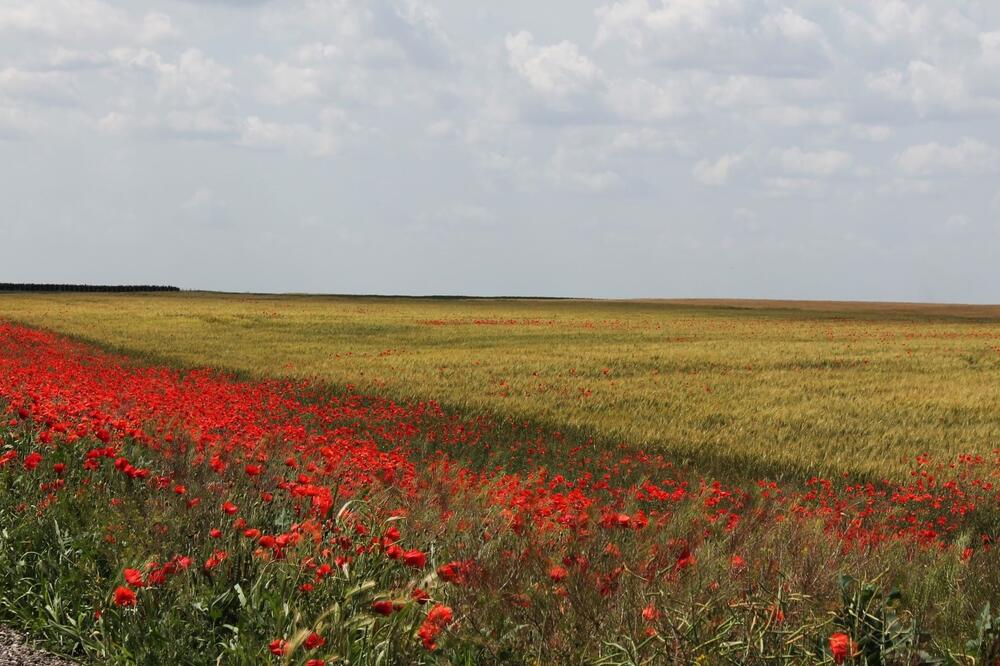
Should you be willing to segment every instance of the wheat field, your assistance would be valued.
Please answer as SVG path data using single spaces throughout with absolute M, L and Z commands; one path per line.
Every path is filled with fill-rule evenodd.
M 176 365 L 218 367 L 251 376 L 307 377 L 404 401 L 433 400 L 464 414 L 488 414 L 510 422 L 527 421 L 612 446 L 621 444 L 661 451 L 679 462 L 717 472 L 732 470 L 768 476 L 850 473 L 875 477 L 902 477 L 917 455 L 926 453 L 941 461 L 960 454 L 990 453 L 1000 443 L 1000 307 L 733 301 L 606 301 L 224 295 L 205 293 L 147 295 L 0 294 L 0 318 L 49 329 L 144 358 Z

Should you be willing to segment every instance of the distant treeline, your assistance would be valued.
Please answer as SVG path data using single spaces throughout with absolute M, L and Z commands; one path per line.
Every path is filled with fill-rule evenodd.
M 93 285 L 71 284 L 43 284 L 21 283 L 0 283 L 0 292 L 169 292 L 181 291 L 178 287 L 172 286 L 140 285 Z

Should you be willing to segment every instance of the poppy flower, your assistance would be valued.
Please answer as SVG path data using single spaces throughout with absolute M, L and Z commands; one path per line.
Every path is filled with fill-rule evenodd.
M 853 653 L 853 643 L 848 635 L 842 632 L 833 633 L 829 638 L 829 645 L 835 664 L 843 664 L 847 658 Z
M 372 609 L 375 613 L 386 616 L 391 615 L 394 610 L 394 606 L 392 602 L 388 600 L 377 600 L 372 603 Z
M 326 642 L 325 638 L 324 638 L 315 632 L 311 632 L 306 638 L 304 642 L 305 647 L 310 650 L 323 646 Z
M 123 574 L 126 582 L 133 587 L 140 588 L 144 586 L 143 578 L 141 572 L 138 570 L 130 568 L 125 568 Z
M 408 566 L 415 568 L 423 568 L 426 564 L 426 556 L 422 551 L 414 549 L 403 552 L 401 557 L 404 563 Z
M 418 631 L 419 636 L 425 649 L 432 651 L 436 650 L 436 640 L 440 634 L 453 620 L 453 612 L 451 608 L 444 605 L 438 604 L 432 608 L 421 625 Z
M 114 592 L 114 604 L 121 607 L 135 607 L 137 604 L 137 597 L 134 591 L 124 586 L 118 586 Z
M 42 461 L 42 456 L 37 452 L 32 452 L 26 456 L 22 464 L 25 470 L 31 471 L 35 470 Z

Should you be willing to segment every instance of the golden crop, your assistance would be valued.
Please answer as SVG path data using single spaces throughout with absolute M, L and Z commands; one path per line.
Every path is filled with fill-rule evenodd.
M 622 443 L 652 449 L 720 474 L 726 471 L 769 475 L 847 472 L 875 476 L 904 476 L 916 454 L 928 453 L 940 460 L 962 454 L 989 454 L 1000 446 L 1000 309 L 982 307 L 730 302 L 645 302 L 361 298 L 195 294 L 0 295 L 0 317 L 50 329 L 149 358 L 190 366 L 218 367 L 260 376 L 316 377 L 335 385 L 350 385 L 403 400 L 436 400 L 453 409 L 539 424 L 611 445 Z

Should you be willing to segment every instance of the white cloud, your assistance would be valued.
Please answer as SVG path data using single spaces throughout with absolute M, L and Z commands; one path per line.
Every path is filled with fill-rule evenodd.
M 866 141 L 878 143 L 886 141 L 892 137 L 895 132 L 893 128 L 885 125 L 871 125 L 858 123 L 851 126 L 850 131 L 856 137 Z
M 121 73 L 135 72 L 143 74 L 155 88 L 154 99 L 158 104 L 173 107 L 193 108 L 209 106 L 224 101 L 235 91 L 231 78 L 231 70 L 208 57 L 199 49 L 189 49 L 183 52 L 176 62 L 170 62 L 154 51 L 143 49 L 119 48 L 111 51 L 112 58 Z
M 422 221 L 461 225 L 483 225 L 495 223 L 498 219 L 496 212 L 482 205 L 457 202 L 442 207 L 429 213 L 422 214 L 417 218 Z
M 845 170 L 852 164 L 853 158 L 849 154 L 842 151 L 831 150 L 812 152 L 803 151 L 800 147 L 792 147 L 784 150 L 772 152 L 772 158 L 781 169 L 787 173 L 820 176 L 829 176 Z
M 76 99 L 78 93 L 75 81 L 64 73 L 43 71 L 26 71 L 11 67 L 0 69 L 0 97 L 26 99 L 35 101 L 62 104 L 70 102 Z
M 169 16 L 162 13 L 153 12 L 145 15 L 142 20 L 141 27 L 138 34 L 139 41 L 142 43 L 149 43 L 159 41 L 166 38 L 175 36 L 177 33 Z
M 359 127 L 349 121 L 342 110 L 331 107 L 323 110 L 316 125 L 301 123 L 286 123 L 266 121 L 256 116 L 250 116 L 243 121 L 237 144 L 248 147 L 281 150 L 297 154 L 319 157 L 331 156 L 339 150 L 348 136 L 359 131 Z
M 598 18 L 597 45 L 606 47 L 622 43 L 633 61 L 644 64 L 655 63 L 734 71 L 768 71 L 774 73 L 811 72 L 826 68 L 829 58 L 829 47 L 823 27 L 787 6 L 771 11 L 769 3 L 740 0 L 664 0 L 655 7 L 647 0 L 623 0 L 599 7 L 595 14 Z
M 930 180 L 919 178 L 902 178 L 896 177 L 880 185 L 877 190 L 879 194 L 886 194 L 907 197 L 915 195 L 922 195 L 930 193 L 933 188 Z
M 704 159 L 696 163 L 692 171 L 694 177 L 700 184 L 711 186 L 721 186 L 727 183 L 732 172 L 743 162 L 745 155 L 741 154 L 726 154 L 713 161 Z
M 970 223 L 969 217 L 965 214 L 955 213 L 948 217 L 945 222 L 945 226 L 950 229 L 962 229 L 968 227 Z
M 153 12 L 137 15 L 119 9 L 101 0 L 5 0 L 4 6 L 0 6 L 0 33 L 22 34 L 64 42 L 79 42 L 91 39 L 111 39 L 134 44 L 149 44 L 175 35 L 176 31 L 169 16 L 165 13 Z
M 588 151 L 560 146 L 549 160 L 543 175 L 551 184 L 560 189 L 592 193 L 601 193 L 615 190 L 623 184 L 622 175 L 611 169 L 603 168 L 592 159 L 593 155 Z
M 612 81 L 607 95 L 610 106 L 621 118 L 642 122 L 657 122 L 675 119 L 689 112 L 690 91 L 683 84 L 676 82 L 668 82 L 669 87 L 662 86 L 643 78 L 637 78 L 629 80 Z
M 506 36 L 505 43 L 508 54 L 508 61 L 513 70 L 536 91 L 542 94 L 558 97 L 594 89 L 601 81 L 601 70 L 587 57 L 580 53 L 576 45 L 568 41 L 548 46 L 536 46 L 532 34 L 524 30 L 516 34 Z
M 29 115 L 17 108 L 4 106 L 0 99 L 0 140 L 20 139 L 43 129 L 43 123 L 35 117 Z
M 123 29 L 127 22 L 124 15 L 106 3 L 96 0 L 11 0 L 0 7 L 0 31 L 21 32 L 59 38 L 71 38 L 87 33 Z
M 320 74 L 318 70 L 310 67 L 301 67 L 282 62 L 274 62 L 262 55 L 254 59 L 262 71 L 264 79 L 257 88 L 257 97 L 265 102 L 276 105 L 282 105 L 309 99 L 314 99 L 321 96 Z
M 995 171 L 1000 163 L 1000 152 L 985 143 L 967 137 L 954 146 L 943 145 L 935 142 L 911 146 L 898 155 L 895 160 L 899 169 L 907 175 L 929 175 L 939 173 L 953 173 L 966 174 L 989 173 Z

